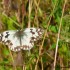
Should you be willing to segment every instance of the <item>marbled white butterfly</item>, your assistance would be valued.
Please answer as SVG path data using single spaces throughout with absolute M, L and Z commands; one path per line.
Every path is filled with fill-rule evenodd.
M 39 28 L 27 28 L 24 30 L 9 30 L 4 32 L 0 34 L 0 42 L 4 43 L 2 44 L 8 45 L 9 49 L 16 52 L 16 51 L 20 51 L 21 49 L 26 50 L 30 50 L 34 45 L 34 41 L 36 41 L 41 38 L 42 34 L 43 34 L 43 30 Z

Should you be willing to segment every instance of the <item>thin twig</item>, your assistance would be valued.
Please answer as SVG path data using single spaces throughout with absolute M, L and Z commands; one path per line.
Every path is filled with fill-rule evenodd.
M 58 45 L 59 41 L 60 33 L 62 21 L 63 16 L 66 3 L 67 3 L 67 0 L 65 0 L 64 6 L 63 7 L 62 14 L 59 27 L 57 40 L 56 44 L 55 55 L 54 62 L 54 66 L 53 70 L 55 70 L 56 62 L 57 53 L 58 49 Z
M 29 0 L 29 8 L 28 19 L 28 27 L 32 26 L 31 25 L 31 17 L 32 5 L 33 1 L 31 0 Z
M 42 70 L 44 70 L 42 58 L 41 56 L 41 64 Z

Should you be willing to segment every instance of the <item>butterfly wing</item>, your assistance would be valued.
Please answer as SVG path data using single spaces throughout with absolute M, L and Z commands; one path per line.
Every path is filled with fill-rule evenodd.
M 0 34 L 0 42 L 5 43 L 3 44 L 8 45 L 9 48 L 13 51 L 20 51 L 20 44 L 18 39 L 15 34 L 16 34 L 16 30 L 8 30 L 10 31 L 6 31 Z
M 0 34 L 0 42 L 4 43 L 4 44 L 8 45 L 8 46 L 11 50 L 17 52 L 15 51 L 20 51 L 21 49 L 26 50 L 30 50 L 34 45 L 34 41 L 36 41 L 41 38 L 41 37 L 43 33 L 42 29 L 38 28 L 39 29 L 33 28 L 26 28 L 23 32 L 22 30 L 20 31 L 16 30 L 12 30 L 6 31 Z M 17 34 L 18 34 L 18 35 L 17 36 Z M 19 36 L 20 36 L 20 37 L 19 38 Z
M 24 33 L 24 35 L 21 40 L 22 40 L 22 45 L 21 49 L 26 50 L 30 50 L 34 45 L 34 41 L 36 41 L 40 39 L 43 33 L 43 30 L 39 28 L 38 29 L 34 28 L 26 28 L 23 33 Z

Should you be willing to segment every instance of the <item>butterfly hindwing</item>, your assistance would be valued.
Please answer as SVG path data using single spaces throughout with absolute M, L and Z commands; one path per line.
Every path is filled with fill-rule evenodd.
M 24 50 L 28 50 L 31 49 L 34 45 L 34 41 L 36 41 L 42 36 L 43 32 L 43 30 L 42 32 L 40 28 L 36 29 L 37 28 L 26 28 L 24 31 L 24 35 L 22 39 L 22 47 L 20 47 Z
M 27 28 L 23 31 L 24 30 L 12 30 L 6 31 L 0 34 L 0 41 L 5 44 L 8 45 L 9 48 L 13 51 L 20 51 L 21 49 L 26 50 L 30 50 L 34 45 L 34 41 L 36 41 L 40 39 L 43 33 L 43 32 L 40 28 L 36 29 L 38 28 Z

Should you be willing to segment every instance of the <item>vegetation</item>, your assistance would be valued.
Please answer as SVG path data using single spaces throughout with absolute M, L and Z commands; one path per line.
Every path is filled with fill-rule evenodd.
M 23 50 L 20 52 L 13 52 L 8 49 L 8 47 L 0 43 L 0 70 L 69 70 L 70 68 L 70 0 L 0 0 L 0 32 L 2 32 L 6 30 L 11 30 L 24 29 L 28 27 L 39 27 L 43 29 L 44 29 L 44 34 L 41 40 L 35 43 L 34 47 L 30 50 L 30 54 L 29 51 L 23 51 Z

